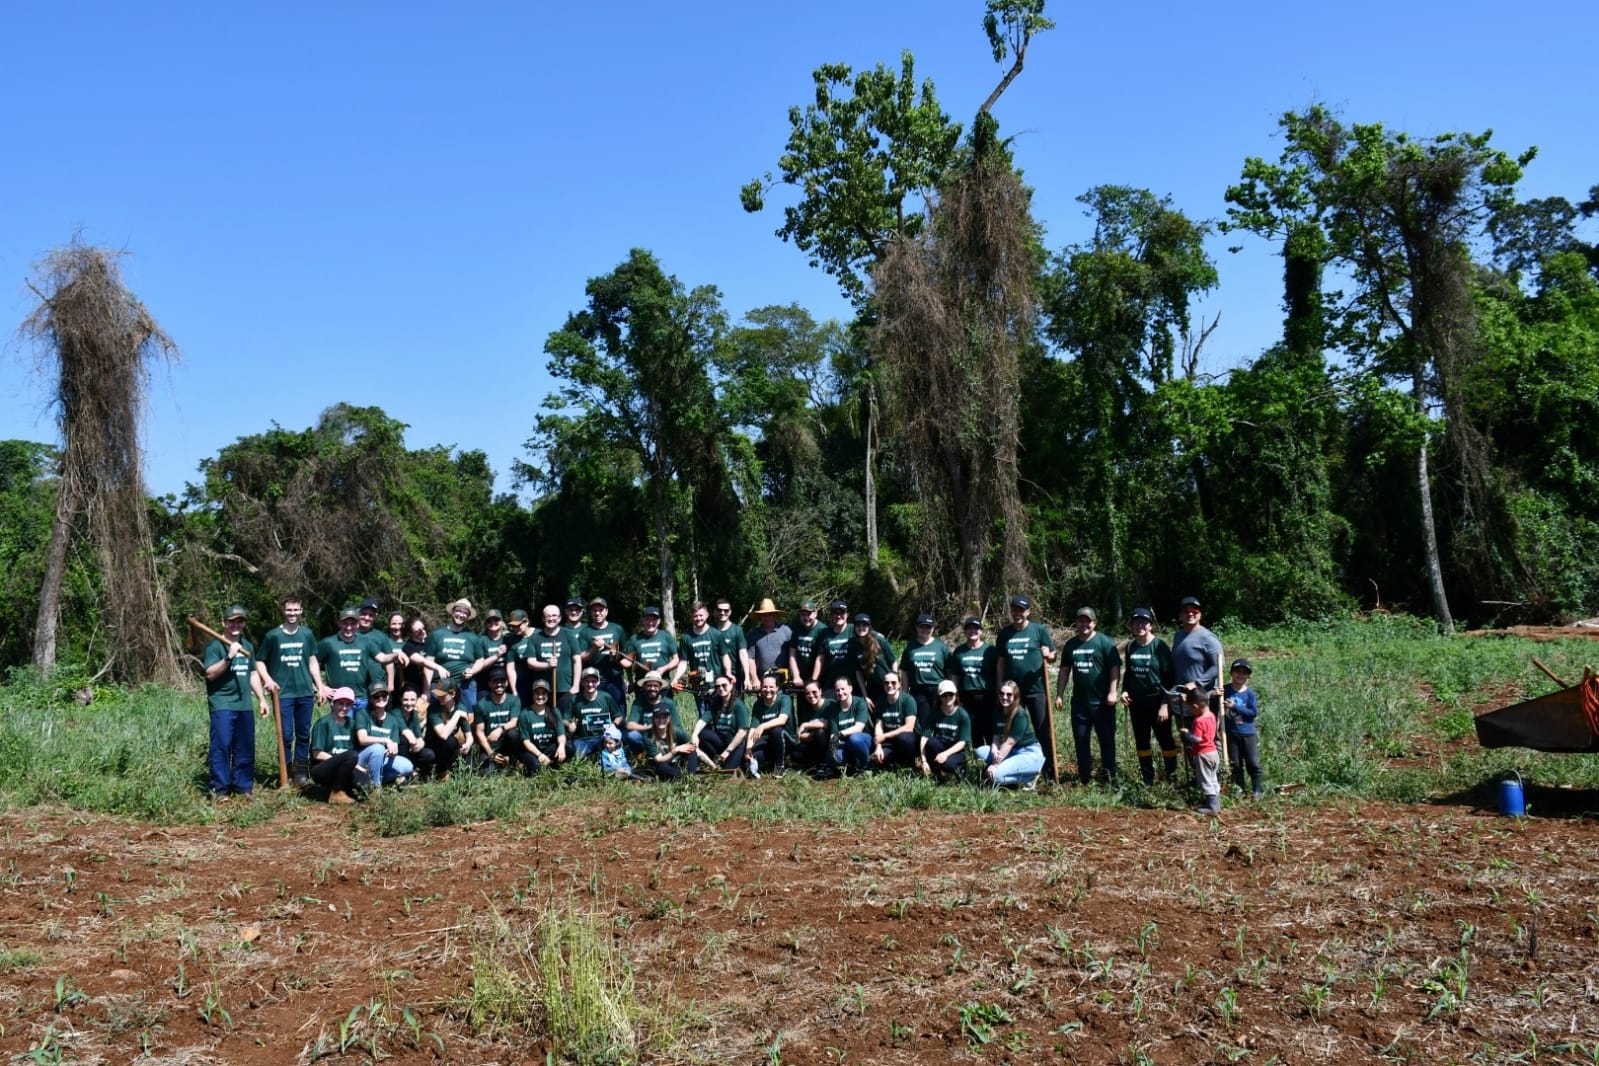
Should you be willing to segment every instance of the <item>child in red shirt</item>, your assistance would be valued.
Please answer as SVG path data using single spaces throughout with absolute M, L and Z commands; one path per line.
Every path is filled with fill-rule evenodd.
M 1203 801 L 1197 812 L 1203 814 L 1219 814 L 1221 809 L 1219 777 L 1219 755 L 1216 743 L 1217 721 L 1209 707 L 1209 692 L 1197 686 L 1189 690 L 1186 697 L 1191 720 L 1190 727 L 1182 732 L 1183 739 L 1191 746 Z

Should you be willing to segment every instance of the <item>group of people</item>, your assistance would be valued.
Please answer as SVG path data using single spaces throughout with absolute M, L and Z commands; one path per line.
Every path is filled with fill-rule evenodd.
M 431 629 L 423 619 L 393 612 L 381 629 L 376 599 L 340 611 L 337 632 L 319 639 L 302 624 L 303 606 L 295 596 L 282 601 L 282 620 L 255 645 L 244 636 L 245 609 L 231 606 L 203 657 L 210 710 L 209 789 L 218 801 L 253 788 L 255 705 L 266 715 L 269 694 L 279 705 L 285 756 L 295 785 L 317 783 L 339 804 L 358 794 L 427 778 L 444 780 L 459 770 L 537 772 L 571 762 L 594 759 L 608 776 L 668 780 L 710 769 L 757 777 L 796 768 L 822 778 L 897 767 L 944 780 L 962 777 L 972 764 L 995 786 L 1031 787 L 1042 776 L 1056 776 L 1049 671 L 1056 666 L 1054 709 L 1069 708 L 1079 781 L 1092 780 L 1095 741 L 1107 780 L 1116 777 L 1116 727 L 1123 706 L 1130 712 L 1143 781 L 1156 781 L 1155 741 L 1167 780 L 1177 776 L 1180 734 L 1207 810 L 1220 810 L 1218 732 L 1234 755 L 1234 778 L 1260 796 L 1262 783 L 1255 727 L 1258 705 L 1247 660 L 1235 660 L 1223 685 L 1221 642 L 1201 624 L 1202 606 L 1194 596 L 1183 599 L 1172 645 L 1153 635 L 1153 612 L 1138 607 L 1125 648 L 1099 631 L 1093 607 L 1078 610 L 1070 639 L 1057 651 L 1050 629 L 1031 618 L 1032 601 L 1017 595 L 1009 600 L 1011 621 L 989 642 L 979 617 L 963 620 L 964 643 L 953 648 L 934 635 L 935 619 L 923 613 L 900 654 L 866 614 L 833 600 L 822 622 L 815 602 L 802 602 L 792 626 L 769 598 L 750 613 L 758 623 L 747 631 L 734 621 L 729 600 L 691 604 L 689 626 L 676 636 L 664 628 L 661 609 L 646 607 L 633 634 L 612 620 L 603 596 L 543 607 L 537 626 L 523 610 L 486 612 L 482 632 L 468 628 L 478 614 L 466 598 L 448 605 L 446 624 Z M 694 716 L 679 710 L 678 692 L 691 693 Z

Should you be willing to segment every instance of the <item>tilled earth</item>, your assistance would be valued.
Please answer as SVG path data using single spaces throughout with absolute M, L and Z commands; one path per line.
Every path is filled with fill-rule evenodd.
M 1233 806 L 1216 822 L 1173 811 L 1049 807 L 1003 815 L 910 814 L 859 827 L 733 821 L 674 829 L 624 825 L 623 801 L 604 793 L 591 808 L 386 839 L 360 834 L 350 811 L 293 803 L 259 824 L 169 828 L 56 810 L 0 814 L 0 1052 L 17 1061 L 219 1063 L 545 1061 L 552 1044 L 539 1010 L 497 1018 L 480 1007 L 494 993 L 486 960 L 523 957 L 541 914 L 594 914 L 631 966 L 648 1061 L 732 1063 L 1145 1062 L 1415 1062 L 1596 1061 L 1599 1045 L 1599 826 L 1581 814 L 1514 821 L 1466 805 L 1299 807 L 1279 798 Z M 768 782 L 717 782 L 758 804 Z

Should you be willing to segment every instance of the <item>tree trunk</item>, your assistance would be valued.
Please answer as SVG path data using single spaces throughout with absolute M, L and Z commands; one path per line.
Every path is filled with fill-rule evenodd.
M 666 489 L 664 478 L 656 477 L 652 492 L 655 530 L 657 540 L 660 586 L 661 608 L 664 624 L 670 634 L 676 635 L 674 602 L 675 594 L 674 560 L 669 537 L 670 533 L 666 505 Z
M 41 586 L 33 649 L 33 666 L 42 673 L 49 673 L 55 665 L 57 656 L 57 637 L 60 618 L 60 600 L 72 527 L 71 518 L 74 502 L 67 476 L 63 476 L 59 485 L 43 581 Z
M 865 449 L 865 479 L 864 488 L 866 515 L 866 538 L 869 567 L 876 568 L 879 560 L 879 549 L 876 506 L 874 462 L 878 415 L 875 384 L 869 383 L 867 398 L 867 419 Z
M 1453 635 L 1455 627 L 1447 600 L 1443 580 L 1431 497 L 1427 442 L 1424 438 L 1418 450 L 1418 490 L 1421 508 L 1422 529 L 1429 583 L 1435 615 L 1447 635 Z

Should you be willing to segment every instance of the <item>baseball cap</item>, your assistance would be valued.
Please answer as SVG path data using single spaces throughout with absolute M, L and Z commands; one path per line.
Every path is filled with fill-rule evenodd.
M 817 610 L 817 606 L 813 600 L 805 599 L 800 602 L 797 610 L 813 612 Z
M 446 676 L 438 680 L 433 686 L 431 690 L 431 696 L 436 699 L 442 698 L 446 695 L 452 694 L 457 691 L 457 685 L 454 679 Z
M 565 607 L 580 607 L 584 606 L 584 602 L 580 597 L 572 596 L 565 601 Z
M 866 612 L 861 612 L 854 615 L 852 622 L 857 625 L 862 624 L 871 625 L 871 619 Z
M 1133 611 L 1131 616 L 1133 620 L 1145 620 L 1153 623 L 1154 619 L 1151 609 L 1144 607 L 1136 607 Z
M 982 628 L 982 621 L 976 616 L 968 616 L 963 623 L 963 628 L 973 628 L 971 627 Z
M 621 741 L 622 737 L 620 729 L 615 724 L 609 724 L 604 727 L 603 736 L 606 739 Z
M 589 606 L 599 606 L 608 609 L 608 603 L 606 599 L 602 597 L 596 596 L 589 601 Z
M 1097 615 L 1094 609 L 1088 606 L 1084 606 L 1079 608 L 1076 613 L 1076 617 L 1084 617 L 1097 622 Z
M 663 702 L 661 706 L 656 707 L 653 712 L 652 718 L 670 718 L 673 712 L 672 706 L 668 703 Z
M 551 692 L 550 685 L 545 680 L 538 680 L 533 682 L 529 690 L 529 696 L 531 697 L 532 693 L 540 691 L 547 693 Z
M 938 686 L 938 694 L 941 696 L 945 694 L 952 694 L 957 692 L 957 685 L 952 681 L 947 679 L 940 682 Z
M 375 598 L 368 596 L 359 605 L 361 609 L 371 609 L 375 610 L 379 608 L 380 604 Z
M 651 616 L 659 618 L 663 616 L 661 608 L 657 606 L 646 606 L 642 613 L 643 616 L 647 617 Z
M 499 620 L 503 621 L 504 617 L 498 609 L 490 608 L 486 614 L 486 620 Z
M 520 622 L 528 620 L 528 614 L 525 610 L 519 609 L 515 609 L 510 612 L 510 619 L 516 622 Z
M 224 620 L 228 620 L 246 617 L 246 609 L 241 605 L 236 604 L 228 607 L 224 613 Z
M 352 606 L 343 608 L 340 612 L 338 617 L 341 622 L 345 620 L 358 620 L 359 616 L 359 610 Z
M 1027 596 L 1021 595 L 1011 597 L 1010 604 L 1011 608 L 1031 609 L 1031 601 Z
M 1192 606 L 1197 608 L 1202 606 L 1201 601 L 1196 597 L 1191 595 L 1183 598 L 1180 602 L 1180 607 L 1185 607 Z
M 1247 658 L 1240 658 L 1233 661 L 1230 668 L 1231 671 L 1241 670 L 1252 673 L 1252 666 L 1250 662 Z
M 582 679 L 590 677 L 599 678 L 600 674 L 599 670 L 594 667 L 586 667 L 581 674 Z
M 846 601 L 840 600 L 834 600 L 829 607 L 830 611 L 835 613 L 848 611 L 848 605 Z
M 332 691 L 329 699 L 333 702 L 344 701 L 353 702 L 355 698 L 355 693 L 349 686 L 342 686 Z
M 369 698 L 380 694 L 389 695 L 391 691 L 386 683 L 375 683 L 368 688 L 367 693 Z
M 935 624 L 933 616 L 924 612 L 916 617 L 916 626 L 932 626 Z

